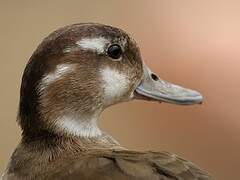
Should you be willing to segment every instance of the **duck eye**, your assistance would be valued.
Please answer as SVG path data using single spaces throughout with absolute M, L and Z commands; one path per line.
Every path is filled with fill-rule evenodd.
M 110 46 L 107 51 L 108 56 L 114 59 L 119 59 L 120 58 L 122 54 L 122 50 L 120 46 L 118 44 L 114 44 Z

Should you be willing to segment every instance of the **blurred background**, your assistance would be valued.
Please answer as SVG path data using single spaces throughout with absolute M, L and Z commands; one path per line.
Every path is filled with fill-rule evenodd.
M 108 109 L 103 113 L 100 124 L 103 129 L 109 132 L 123 145 L 130 149 L 141 150 L 170 151 L 192 161 L 215 176 L 219 180 L 236 180 L 240 179 L 239 169 L 240 165 L 240 72 L 240 1 L 228 0 L 204 0 L 200 1 L 184 0 L 130 0 L 104 0 L 100 1 L 94 0 L 74 0 L 62 1 L 58 0 L 26 1 L 0 0 L 0 7 L 0 63 L 0 170 L 2 174 L 10 156 L 20 139 L 20 130 L 15 120 L 18 108 L 20 81 L 26 63 L 34 50 L 44 37 L 54 30 L 68 24 L 82 22 L 97 22 L 119 27 L 127 31 L 136 39 L 140 46 L 143 58 L 150 68 L 162 78 L 175 83 L 200 91 L 204 96 L 204 105 L 180 106 L 139 101 L 135 101 L 114 106 Z

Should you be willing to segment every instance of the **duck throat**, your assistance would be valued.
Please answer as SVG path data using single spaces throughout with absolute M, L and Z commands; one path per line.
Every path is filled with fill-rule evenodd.
M 77 118 L 72 116 L 66 115 L 56 121 L 56 128 L 59 133 L 64 133 L 67 138 L 69 138 L 75 141 L 75 147 L 76 147 L 82 150 L 86 149 L 105 148 L 117 149 L 122 148 L 118 142 L 108 134 L 100 130 L 97 124 L 99 116 L 96 115 L 90 118 Z
M 97 137 L 102 135 L 102 131 L 98 128 L 97 122 L 99 118 L 98 117 L 100 116 L 96 115 L 97 113 L 89 117 L 82 117 L 71 115 L 64 115 L 61 117 L 57 118 L 57 119 L 55 122 L 56 129 L 61 133 L 68 134 L 66 135 L 81 137 L 86 138 L 90 138 Z

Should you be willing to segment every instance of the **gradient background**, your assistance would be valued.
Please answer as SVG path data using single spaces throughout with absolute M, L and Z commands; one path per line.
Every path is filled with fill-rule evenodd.
M 28 0 L 22 1 L 0 0 L 0 59 L 1 63 L 0 70 L 0 160 L 0 174 L 3 170 L 10 156 L 20 138 L 20 131 L 15 120 L 18 106 L 20 81 L 26 63 L 34 50 L 44 37 L 57 28 L 68 24 L 80 22 L 98 22 L 108 24 L 122 28 L 132 34 L 139 44 L 143 57 L 150 68 L 162 78 L 190 88 L 199 90 L 205 97 L 204 105 L 186 106 L 179 106 L 138 101 L 116 105 L 104 112 L 100 123 L 103 129 L 110 132 L 122 144 L 131 149 L 146 150 L 164 150 L 172 152 L 191 160 L 214 175 L 219 180 L 240 180 L 239 170 L 240 164 L 240 111 L 239 107 L 240 93 L 240 1 L 226 0 L 204 0 L 200 1 L 184 0 L 121 0 L 117 1 L 113 0 L 60 1 L 54 0 L 50 1 L 44 0 L 36 2 Z

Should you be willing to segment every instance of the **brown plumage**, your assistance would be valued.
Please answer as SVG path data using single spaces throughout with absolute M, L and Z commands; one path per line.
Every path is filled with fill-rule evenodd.
M 32 180 L 53 179 L 62 180 L 167 180 L 212 180 L 212 177 L 190 162 L 166 152 L 138 152 L 125 149 L 108 134 L 98 129 L 96 122 L 101 112 L 110 105 L 134 99 L 140 99 L 181 104 L 193 104 L 202 102 L 202 97 L 198 92 L 170 84 L 160 79 L 148 69 L 142 61 L 139 49 L 135 41 L 125 32 L 117 28 L 100 24 L 89 23 L 85 24 L 76 24 L 64 27 L 50 34 L 39 46 L 32 56 L 24 72 L 21 89 L 18 121 L 22 129 L 22 139 L 12 156 L 2 180 Z
M 45 149 L 41 149 L 42 146 L 35 142 L 36 144 L 22 145 L 16 150 L 17 154 L 14 153 L 12 157 L 12 166 L 8 171 L 8 176 L 4 177 L 7 179 L 48 179 L 52 180 L 55 179 L 62 180 L 66 179 L 73 180 L 93 180 L 97 179 L 102 180 L 134 180 L 183 180 L 208 180 L 213 179 L 209 175 L 190 162 L 183 159 L 173 154 L 166 152 L 142 152 L 130 151 L 122 148 L 115 142 L 109 139 L 104 142 L 109 142 L 99 145 L 99 139 L 91 139 L 93 140 L 75 139 L 69 139 L 64 142 L 59 143 L 55 143 L 55 147 L 50 147 L 53 145 L 48 145 Z M 15 172 L 19 172 L 16 177 Z M 22 157 L 18 157 L 20 153 Z M 102 136 L 100 142 L 103 139 Z

